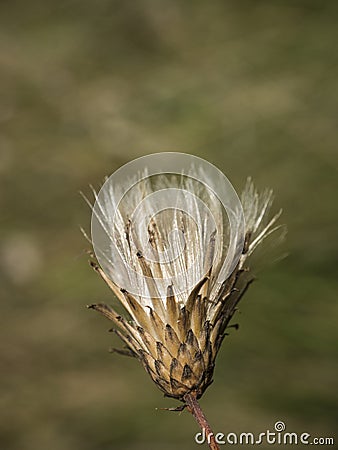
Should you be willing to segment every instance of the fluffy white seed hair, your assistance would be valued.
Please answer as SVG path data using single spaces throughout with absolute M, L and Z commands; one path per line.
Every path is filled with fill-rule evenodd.
M 100 197 L 93 189 L 96 204 L 92 211 L 105 234 L 105 239 L 101 246 L 96 242 L 96 253 L 99 252 L 106 279 L 127 310 L 132 315 L 130 307 L 121 291 L 128 290 L 126 286 L 133 286 L 133 294 L 141 306 L 154 308 L 163 320 L 166 314 L 165 309 L 166 299 L 170 290 L 175 294 L 175 300 L 181 307 L 185 305 L 193 288 L 202 283 L 201 295 L 208 298 L 207 314 L 212 318 L 225 281 L 219 277 L 229 248 L 230 231 L 227 213 L 216 194 L 195 179 L 208 178 L 201 168 L 191 167 L 190 176 L 176 175 L 161 175 L 157 177 L 149 177 L 146 169 L 140 176 L 128 181 L 131 188 L 128 192 L 122 192 L 120 186 L 110 184 Z M 237 248 L 228 264 L 242 268 L 246 259 L 265 238 L 279 227 L 274 225 L 280 215 L 281 211 L 267 222 L 267 218 L 272 201 L 272 190 L 266 190 L 260 196 L 255 189 L 249 178 L 241 198 L 243 210 L 231 210 L 239 224 L 244 211 L 246 248 Z

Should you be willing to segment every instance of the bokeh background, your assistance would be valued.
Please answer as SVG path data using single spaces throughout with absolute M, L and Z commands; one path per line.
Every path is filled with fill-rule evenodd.
M 288 431 L 308 432 L 315 436 L 335 436 L 338 419 L 338 388 L 337 265 L 337 195 L 338 5 L 336 1 L 294 0 L 193 1 L 168 0 L 120 1 L 35 0 L 28 2 L 14 0 L 0 2 L 0 203 L 0 294 L 1 298 L 0 333 L 0 449 L 5 450 L 89 450 L 198 449 L 193 438 L 198 429 L 189 413 L 176 414 L 155 409 L 178 405 L 160 394 L 137 361 L 107 353 L 109 346 L 118 344 L 108 332 L 109 322 L 84 307 L 95 301 L 114 302 L 113 296 L 87 264 L 87 244 L 78 227 L 89 229 L 90 212 L 78 192 L 90 195 L 89 183 L 99 188 L 103 178 L 134 157 L 160 151 L 182 151 L 206 158 L 224 171 L 239 192 L 250 174 L 260 188 L 273 187 L 276 197 L 276 209 L 284 207 L 283 221 L 288 225 L 287 258 L 272 266 L 268 262 L 241 305 L 240 328 L 225 341 L 215 371 L 215 381 L 200 402 L 216 432 L 271 431 L 276 420 L 284 420 Z

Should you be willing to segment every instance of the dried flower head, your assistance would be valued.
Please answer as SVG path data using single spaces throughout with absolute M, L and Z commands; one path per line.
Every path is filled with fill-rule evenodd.
M 123 316 L 112 307 L 101 303 L 88 306 L 98 311 L 114 323 L 114 330 L 126 347 L 117 352 L 137 358 L 142 364 L 152 379 L 165 395 L 182 401 L 194 410 L 191 402 L 201 397 L 212 381 L 216 357 L 238 304 L 252 281 L 247 260 L 260 243 L 280 226 L 275 225 L 281 212 L 269 219 L 269 212 L 272 201 L 272 192 L 268 190 L 258 194 L 249 178 L 240 201 L 227 184 L 227 195 L 233 199 L 225 205 L 221 201 L 219 192 L 224 186 L 225 180 L 211 172 L 209 163 L 201 164 L 201 160 L 191 162 L 188 169 L 177 174 L 157 174 L 156 178 L 144 168 L 136 179 L 130 178 L 127 182 L 133 187 L 124 196 L 125 185 L 111 182 L 95 197 L 96 201 L 93 210 L 92 237 L 97 258 L 102 267 L 92 260 L 92 267 L 98 272 L 114 293 L 127 313 Z

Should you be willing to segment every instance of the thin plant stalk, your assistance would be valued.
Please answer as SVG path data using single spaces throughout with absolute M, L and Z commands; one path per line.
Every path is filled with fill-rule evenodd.
M 189 411 L 193 416 L 203 432 L 204 431 L 208 445 L 211 450 L 219 450 L 219 447 L 216 441 L 215 436 L 196 398 L 196 393 L 192 392 L 184 395 L 184 400 Z

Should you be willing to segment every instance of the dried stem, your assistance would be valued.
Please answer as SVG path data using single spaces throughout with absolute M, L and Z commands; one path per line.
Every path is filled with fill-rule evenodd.
M 195 392 L 192 392 L 185 395 L 184 398 L 187 408 L 192 414 L 203 432 L 204 430 L 205 434 L 206 440 L 210 449 L 213 450 L 219 450 L 219 447 L 216 442 L 214 434 L 200 406 L 197 400 Z

